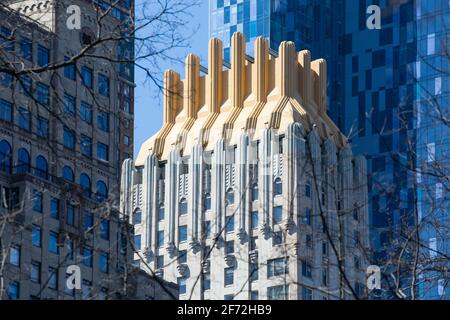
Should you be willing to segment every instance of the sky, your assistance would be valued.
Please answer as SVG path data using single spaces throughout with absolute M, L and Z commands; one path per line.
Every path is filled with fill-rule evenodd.
M 144 73 L 136 68 L 135 81 L 136 85 L 135 94 L 134 138 L 134 157 L 136 157 L 143 142 L 152 136 L 161 128 L 163 117 L 162 94 L 154 84 L 150 81 L 146 81 L 146 77 Z M 173 56 L 184 57 L 189 53 L 194 53 L 200 57 L 202 65 L 206 65 L 208 41 L 209 36 L 208 23 L 208 0 L 201 0 L 201 4 L 197 7 L 192 8 L 191 13 L 193 16 L 192 23 L 186 26 L 186 34 L 191 34 L 193 30 L 197 30 L 194 35 L 189 39 L 190 47 L 188 48 L 177 49 L 172 52 Z M 162 69 L 172 69 L 180 73 L 181 77 L 184 78 L 184 64 L 167 63 L 163 62 Z M 137 10 L 139 10 L 139 3 L 145 2 L 145 0 L 137 0 Z

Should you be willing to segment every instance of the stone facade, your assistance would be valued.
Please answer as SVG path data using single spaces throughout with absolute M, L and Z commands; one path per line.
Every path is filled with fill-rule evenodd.
M 222 42 L 211 38 L 209 45 L 208 69 L 202 68 L 196 55 L 186 57 L 186 79 L 180 80 L 179 74 L 170 70 L 165 73 L 164 110 L 164 125 L 157 134 L 144 143 L 135 162 L 126 159 L 122 167 L 121 211 L 134 224 L 141 254 L 135 257 L 143 270 L 156 273 L 169 281 L 177 281 L 180 287 L 180 299 L 354 299 L 346 281 L 360 297 L 364 296 L 366 263 L 364 257 L 368 242 L 366 165 L 363 157 L 354 157 L 346 140 L 326 114 L 326 62 L 322 60 L 311 61 L 309 51 L 296 52 L 293 42 L 282 42 L 277 56 L 270 54 L 267 40 L 260 38 L 255 41 L 254 59 L 245 55 L 245 37 L 237 32 L 232 37 L 231 68 L 224 68 L 222 58 Z M 339 256 L 345 275 L 339 271 L 336 252 Z M 200 70 L 208 74 L 201 77 Z

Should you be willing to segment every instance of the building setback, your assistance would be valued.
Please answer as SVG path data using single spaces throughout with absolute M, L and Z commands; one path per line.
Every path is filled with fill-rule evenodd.
M 245 36 L 236 32 L 231 39 L 231 68 L 223 68 L 222 41 L 212 38 L 209 43 L 208 69 L 201 67 L 197 56 L 191 54 L 186 59 L 185 79 L 181 81 L 179 73 L 169 70 L 164 75 L 164 124 L 160 131 L 143 144 L 136 160 L 126 160 L 122 166 L 121 211 L 134 222 L 139 252 L 134 258 L 146 272 L 155 272 L 166 280 L 179 282 L 180 299 L 350 299 L 364 296 L 366 263 L 364 253 L 368 245 L 367 190 L 365 158 L 353 156 L 345 138 L 326 114 L 326 62 L 322 59 L 312 61 L 309 51 L 296 52 L 293 42 L 281 42 L 278 57 L 269 53 L 269 42 L 261 37 L 255 41 L 254 60 L 245 56 Z M 346 272 L 340 274 L 339 265 Z M 208 74 L 201 77 L 200 70 Z

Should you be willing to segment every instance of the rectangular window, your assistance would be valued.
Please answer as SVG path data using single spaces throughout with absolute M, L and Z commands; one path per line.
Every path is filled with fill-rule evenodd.
M 179 294 L 186 294 L 186 278 L 184 277 L 180 277 L 177 279 L 177 283 L 179 287 Z
M 109 132 L 109 114 L 105 111 L 98 110 L 97 121 L 97 125 L 100 130 L 107 132 Z
M 141 250 L 141 235 L 134 235 L 134 244 L 135 250 Z
M 274 246 L 281 245 L 283 242 L 283 235 L 282 231 L 277 231 L 273 233 L 272 245 Z
M 307 225 L 311 225 L 311 210 L 310 208 L 306 208 L 305 211 L 305 222 Z
M 33 59 L 32 41 L 30 39 L 23 37 L 22 37 L 20 41 L 20 53 L 21 57 L 27 60 L 32 61 Z
M 64 145 L 66 148 L 73 149 L 75 148 L 75 134 L 72 130 L 67 127 L 64 127 L 63 135 L 63 139 Z
M 2 72 L 0 72 L 0 85 L 7 88 L 12 88 L 13 80 L 13 76 L 9 74 Z M 1 42 L 0 45 L 1 47 Z
M 165 256 L 161 255 L 157 257 L 156 262 L 156 268 L 159 269 L 163 269 L 164 267 L 164 257 Z
M 8 299 L 11 300 L 15 300 L 19 299 L 20 294 L 19 293 L 20 289 L 20 285 L 19 282 L 15 281 L 11 281 L 8 287 Z
M 311 289 L 304 287 L 302 287 L 302 300 L 312 300 L 312 295 L 313 297 L 312 291 Z
M 67 255 L 68 259 L 73 260 L 74 258 L 74 240 L 70 239 L 67 240 L 67 246 L 66 244 L 67 250 Z
M 76 80 L 76 68 L 75 64 L 67 64 L 69 65 L 64 66 L 64 77 L 71 80 Z M 70 60 L 70 58 L 66 56 L 65 55 L 64 60 L 65 62 Z
M 257 249 L 257 243 L 258 237 L 251 237 L 250 242 L 250 251 L 253 251 Z
M 267 267 L 267 275 L 268 279 L 273 278 L 271 277 L 283 276 L 287 274 L 288 274 L 288 259 L 286 258 L 278 258 L 276 259 L 268 260 Z
M 39 137 L 46 138 L 48 138 L 49 134 L 49 120 L 45 118 L 39 116 L 37 120 L 36 133 Z
M 302 261 L 302 276 L 308 278 L 312 278 L 312 268 L 310 264 L 304 261 Z
M 10 39 L 12 39 L 12 31 L 9 29 L 3 26 L 1 26 L 0 29 L 0 47 L 7 51 L 14 51 L 14 41 Z
M 47 283 L 48 288 L 52 289 L 57 290 L 58 286 L 58 273 L 56 268 L 50 267 L 48 269 L 48 285 Z
M 100 254 L 99 259 L 99 268 L 100 272 L 104 273 L 108 273 L 109 267 L 109 254 L 104 252 Z
M 25 108 L 21 107 L 20 106 L 19 111 L 18 124 L 19 128 L 24 129 L 22 130 L 30 131 L 31 129 L 31 114 L 29 110 Z
M 54 219 L 59 219 L 59 199 L 53 198 L 50 201 L 50 217 L 52 217 Z
M 0 120 L 6 121 L 8 122 L 12 122 L 12 104 L 5 100 L 1 99 L 0 100 Z
M 225 246 L 225 254 L 227 255 L 229 254 L 233 254 L 234 252 L 234 241 L 232 240 L 230 241 L 226 241 Z
M 258 291 L 254 290 L 252 291 L 251 292 L 251 300 L 258 300 L 259 298 L 259 296 Z
M 92 105 L 89 104 L 83 101 L 82 101 L 80 105 L 80 119 L 85 122 L 89 124 L 92 124 L 93 118 Z
M 187 263 L 187 250 L 180 250 L 178 253 L 178 262 L 179 264 L 183 264 Z
M 251 213 L 251 229 L 253 230 L 257 229 L 258 225 L 258 211 L 254 211 L 252 212 Z
M 20 247 L 21 246 L 13 245 L 10 248 L 9 263 L 14 266 L 19 267 L 20 267 L 21 250 Z
M 20 75 L 19 82 L 20 86 L 19 87 L 19 92 L 24 95 L 28 97 L 31 97 L 32 93 L 32 80 L 30 76 L 26 75 L 22 75 L 21 77 Z
M 43 211 L 43 193 L 36 190 L 35 189 L 33 193 L 32 206 L 33 210 L 37 212 L 42 213 Z
M 209 271 L 208 273 L 204 273 L 203 276 L 203 290 L 210 290 L 211 286 L 210 275 Z
M 66 94 L 64 94 L 64 102 L 63 100 L 64 108 L 64 112 L 70 115 L 74 116 L 76 112 L 76 98 L 70 95 Z
M 436 153 L 435 143 L 430 143 L 428 144 L 427 145 L 427 160 L 428 162 L 432 162 L 435 161 L 435 153 Z
M 92 248 L 88 247 L 84 247 L 83 250 L 83 264 L 88 267 L 92 267 L 93 265 L 93 252 Z
M 50 58 L 49 49 L 41 45 L 38 45 L 37 56 L 38 54 L 37 60 L 38 58 L 38 65 L 42 67 L 48 66 Z
M 249 271 L 250 273 L 250 279 L 251 281 L 255 281 L 258 280 L 259 276 L 258 268 L 258 264 L 256 263 L 252 263 L 251 262 Z
M 105 219 L 103 219 L 100 224 L 100 235 L 101 239 L 105 240 L 109 240 L 110 238 L 110 221 Z
M 80 150 L 83 155 L 90 157 L 92 157 L 92 138 L 89 137 L 85 135 L 81 134 L 80 139 Z
M 109 153 L 108 149 L 109 149 L 108 145 L 98 142 L 97 147 L 97 158 L 100 160 L 105 161 L 109 161 Z
M 87 232 L 92 232 L 93 224 L 94 224 L 94 220 L 93 216 L 90 212 L 86 211 L 85 210 L 84 217 L 84 231 Z
M 288 285 L 281 285 L 277 286 L 269 287 L 267 290 L 267 294 L 268 300 L 287 300 L 288 298 Z
M 179 226 L 178 230 L 179 242 L 182 242 L 187 241 L 188 234 L 187 233 L 187 226 L 185 225 L 183 226 Z
M 157 244 L 159 248 L 160 246 L 160 248 L 164 246 L 164 231 L 160 230 L 162 231 L 158 231 L 158 242 Z
M 98 90 L 99 94 L 108 97 L 109 95 L 109 78 L 106 76 L 102 74 L 98 74 Z
M 48 243 L 49 248 L 49 252 L 56 254 L 59 254 L 58 237 L 58 233 L 51 231 L 50 230 L 49 237 L 49 245 Z
M 49 90 L 49 86 L 39 82 L 36 86 L 36 100 L 41 104 L 47 107 L 49 105 L 50 95 Z
M 274 219 L 274 223 L 277 224 L 281 223 L 282 219 L 282 206 L 275 206 L 273 210 Z
M 32 245 L 36 247 L 41 247 L 42 241 L 42 232 L 40 226 L 34 225 L 33 223 L 32 228 Z
M 85 66 L 84 65 L 81 69 L 81 76 L 83 85 L 88 88 L 92 89 L 93 87 L 93 73 L 92 69 Z
M 231 233 L 234 232 L 234 214 L 233 216 L 229 216 L 227 217 L 226 230 L 227 233 Z
M 74 226 L 75 224 L 76 219 L 75 215 L 76 215 L 75 211 L 75 207 L 68 202 L 66 204 L 66 211 L 67 209 L 66 216 L 66 223 L 69 225 Z
M 209 238 L 211 234 L 211 221 L 205 221 L 204 224 L 204 228 L 205 238 Z
M 229 267 L 224 269 L 224 280 L 225 286 L 228 286 L 233 284 L 234 282 L 234 269 L 233 267 Z
M 39 283 L 41 282 L 41 263 L 37 261 L 32 261 L 31 264 L 30 275 L 30 279 L 32 282 Z

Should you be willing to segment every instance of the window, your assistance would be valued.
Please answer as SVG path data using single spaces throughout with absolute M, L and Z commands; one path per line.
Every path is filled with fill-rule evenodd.
M 313 294 L 311 289 L 304 287 L 302 287 L 302 300 L 312 300 L 312 298 Z
M 204 209 L 205 211 L 210 210 L 211 210 L 211 196 L 209 193 L 205 195 L 204 200 Z
M 19 109 L 18 124 L 19 128 L 24 129 L 22 130 L 30 131 L 31 129 L 31 115 L 29 110 L 25 108 L 21 107 Z
M 355 221 L 359 221 L 359 215 L 357 206 L 356 204 L 353 210 L 353 218 Z
M 187 226 L 183 225 L 185 226 L 179 226 L 178 231 L 179 238 L 179 242 L 182 242 L 187 241 Z
M 288 285 L 281 285 L 277 286 L 269 287 L 267 292 L 268 300 L 287 300 L 288 298 Z
M 0 73 L 0 85 L 7 88 L 12 88 L 13 78 L 13 76 L 9 74 L 1 72 Z M 1 47 L 1 42 L 0 45 Z
M 163 269 L 164 267 L 164 257 L 163 255 L 159 255 L 158 257 L 157 255 L 156 264 L 156 268 L 159 269 Z
M 40 45 L 38 45 L 37 56 L 38 54 L 38 65 L 42 67 L 48 66 L 50 57 L 49 53 L 49 49 L 46 48 Z
M 58 233 L 51 231 L 50 230 L 49 237 L 49 252 L 56 254 L 59 254 L 58 239 Z
M 109 271 L 109 254 L 105 252 L 102 252 L 99 256 L 99 268 L 100 272 L 104 273 L 108 273 Z
M 8 289 L 8 299 L 11 300 L 15 300 L 19 299 L 19 294 L 20 286 L 19 282 L 15 281 L 13 281 L 9 284 Z
M 435 159 L 435 143 L 430 143 L 428 144 L 427 145 L 427 160 L 428 162 L 432 162 L 435 161 L 436 157 Z
M 83 173 L 83 174 L 80 175 L 80 185 L 83 192 L 83 195 L 87 197 L 90 197 L 91 193 L 91 181 L 88 175 L 87 175 Z
M 274 182 L 274 196 L 281 195 L 282 193 L 282 180 L 280 178 L 276 178 Z
M 30 279 L 32 282 L 39 283 L 41 282 L 41 263 L 37 261 L 32 261 L 31 264 L 30 275 Z
M 85 280 L 83 278 L 82 283 L 82 298 L 83 300 L 87 300 L 89 299 L 91 295 L 92 283 L 91 281 Z
M 103 219 L 100 224 L 100 235 L 101 239 L 108 240 L 110 239 L 110 221 L 105 219 Z
M 32 228 L 32 245 L 36 247 L 41 247 L 42 241 L 42 234 L 40 226 L 34 225 L 33 223 Z
M 283 235 L 282 231 L 277 231 L 273 233 L 272 245 L 274 246 L 278 245 L 281 245 L 283 241 Z
M 80 137 L 80 150 L 82 154 L 88 157 L 92 157 L 92 138 L 89 137 L 83 134 L 81 134 Z
M 50 201 L 50 217 L 52 217 L 54 219 L 59 219 L 59 199 L 53 198 Z
M 49 96 L 49 86 L 46 85 L 42 83 L 37 83 L 36 90 L 36 100 L 41 104 L 45 106 L 48 106 L 50 97 Z
M 5 100 L 1 99 L 0 100 L 0 120 L 6 121 L 8 122 L 12 122 L 12 104 Z
M 226 206 L 229 206 L 234 204 L 234 193 L 233 189 L 228 189 L 226 193 Z
M 311 210 L 310 208 L 306 208 L 305 211 L 305 222 L 307 225 L 311 225 Z
M 361 261 L 359 257 L 358 256 L 354 256 L 354 265 L 355 269 L 360 269 L 361 265 Z
M 33 55 L 32 45 L 32 41 L 30 39 L 23 37 L 22 37 L 20 41 L 20 53 L 21 57 L 27 60 L 32 61 Z
M 42 156 L 38 156 L 36 159 L 36 176 L 46 179 L 48 178 L 48 167 L 47 160 Z
M 179 205 L 179 214 L 180 216 L 185 215 L 186 215 L 188 211 L 188 207 L 187 200 L 183 198 L 183 199 L 180 200 Z
M 165 211 L 164 206 L 165 205 L 161 204 L 159 205 L 158 214 L 158 221 L 160 221 L 164 220 Z
M 162 231 L 158 231 L 158 239 L 157 237 L 158 241 L 157 244 L 159 248 L 160 248 L 164 246 L 164 231 L 160 230 Z
M 187 251 L 185 250 L 180 250 L 178 253 L 178 263 L 181 264 L 187 263 Z
M 101 202 L 108 198 L 108 189 L 104 181 L 99 180 L 98 182 L 97 180 L 96 191 L 96 195 L 97 201 Z
M 179 294 L 186 294 L 186 278 L 184 277 L 180 277 L 177 279 L 177 283 L 179 287 Z
M 310 234 L 306 234 L 306 245 L 308 248 L 312 248 L 313 244 L 312 241 L 312 235 Z
M 12 149 L 9 143 L 5 140 L 1 140 L 0 143 L 0 171 L 6 172 L 7 173 L 11 173 L 12 161 Z
M 131 145 L 130 144 L 130 137 L 126 135 L 124 135 L 124 144 L 127 146 Z
M 102 74 L 98 74 L 98 90 L 99 94 L 108 97 L 109 95 L 109 78 L 106 76 Z
M 234 271 L 233 267 L 229 267 L 224 269 L 224 280 L 225 286 L 232 285 L 234 282 Z
M 310 264 L 304 261 L 302 261 L 302 276 L 308 278 L 312 278 L 312 268 Z
M 322 269 L 322 285 L 324 286 L 328 286 L 328 270 L 324 269 L 323 271 Z
M 63 134 L 63 143 L 66 148 L 73 149 L 75 148 L 75 134 L 72 130 L 67 127 L 64 127 Z
M 37 120 L 37 124 L 36 133 L 39 137 L 46 138 L 48 138 L 49 134 L 49 123 L 48 119 L 44 118 L 39 116 Z
M 18 150 L 18 164 L 16 169 L 17 173 L 25 173 L 30 171 L 30 156 L 27 150 L 23 148 L 22 148 Z
M 254 211 L 252 212 L 251 213 L 251 229 L 253 230 L 257 229 L 258 225 L 258 211 Z
M 98 142 L 97 147 L 97 158 L 100 160 L 105 161 L 109 161 L 108 148 L 109 147 L 105 144 Z
M 208 273 L 204 273 L 203 276 L 203 290 L 210 290 L 211 286 L 210 275 L 209 271 Z
M 305 187 L 305 196 L 309 198 L 311 197 L 311 185 L 310 181 L 307 181 Z
M 28 97 L 31 97 L 32 91 L 32 80 L 30 76 L 26 75 L 22 75 L 21 77 L 20 75 L 19 82 L 20 84 L 19 89 L 20 93 Z
M 134 235 L 134 239 L 133 241 L 135 249 L 136 250 L 141 250 L 141 235 Z
M 250 251 L 253 251 L 257 249 L 257 243 L 258 237 L 251 237 L 250 240 Z
M 56 290 L 58 286 L 58 273 L 56 268 L 50 267 L 48 269 L 48 285 L 47 283 L 48 288 Z
M 208 221 L 208 220 L 204 222 L 204 230 L 205 238 L 209 238 L 211 234 L 211 221 Z
M 253 300 L 259 300 L 259 295 L 258 291 L 253 290 L 252 292 L 251 290 L 251 295 L 250 299 Z
M 278 276 L 282 276 L 288 273 L 288 259 L 286 258 L 278 258 L 276 259 L 268 260 L 267 265 L 267 275 L 268 279 L 274 277 Z
M 255 183 L 255 185 L 253 185 L 251 192 L 251 200 L 254 201 L 258 200 L 259 196 L 259 192 L 258 187 Z
M 93 265 L 93 252 L 92 248 L 88 247 L 84 247 L 83 250 L 83 264 L 88 267 L 92 267 Z
M 249 271 L 250 273 L 250 280 L 252 281 L 254 281 L 258 280 L 259 276 L 258 265 L 257 263 L 252 263 L 251 262 Z
M 322 242 L 322 254 L 324 255 L 328 255 L 328 243 L 326 242 Z
M 80 119 L 88 124 L 92 124 L 93 118 L 92 105 L 89 104 L 83 101 L 82 101 L 80 105 Z
M 11 40 L 12 36 L 12 31 L 9 29 L 3 26 L 1 26 L 0 29 L 0 45 L 4 50 L 9 51 L 13 51 L 14 49 L 14 41 Z
M 74 240 L 70 239 L 67 239 L 67 247 L 66 245 L 67 251 L 67 255 L 68 259 L 73 260 L 74 258 Z
M 63 169 L 63 178 L 68 181 L 73 182 L 75 181 L 74 173 L 71 167 L 67 166 L 64 166 Z
M 234 252 L 234 241 L 232 240 L 230 241 L 226 241 L 225 246 L 225 254 L 227 255 L 229 254 L 233 254 Z
M 32 205 L 33 210 L 37 212 L 42 213 L 43 211 L 43 196 L 42 192 L 38 192 L 37 190 L 34 190 L 33 194 Z
M 81 76 L 83 85 L 88 88 L 92 89 L 93 87 L 93 73 L 92 69 L 85 66 L 84 65 L 81 69 Z
M 107 132 L 109 131 L 109 114 L 105 111 L 98 110 L 97 121 L 97 125 L 100 130 Z
M 76 217 L 74 216 L 76 215 L 75 211 L 75 207 L 68 202 L 66 204 L 66 222 L 68 225 L 75 226 Z
M 282 206 L 275 206 L 273 210 L 274 219 L 274 223 L 277 224 L 281 223 L 282 219 Z
M 133 224 L 137 225 L 135 224 L 141 224 L 142 220 L 142 212 L 138 207 L 133 213 L 133 220 L 132 218 Z
M 65 66 L 64 67 L 64 77 L 69 79 L 71 80 L 75 80 L 76 78 L 76 69 L 75 64 L 69 64 Z M 69 61 L 70 59 L 69 57 L 65 56 L 64 59 L 64 61 Z
M 227 233 L 231 233 L 234 232 L 235 224 L 235 220 L 234 216 L 235 215 L 226 217 L 226 231 Z
M 76 98 L 70 95 L 66 94 L 64 94 L 63 107 L 64 105 L 64 112 L 70 115 L 74 116 L 76 111 Z
M 9 263 L 14 266 L 19 267 L 20 267 L 21 250 L 20 247 L 21 246 L 13 245 L 10 247 L 9 254 L 10 252 L 9 259 Z
M 90 212 L 86 211 L 85 210 L 84 217 L 84 231 L 87 232 L 92 232 L 92 230 L 94 222 L 94 218 L 92 214 Z

